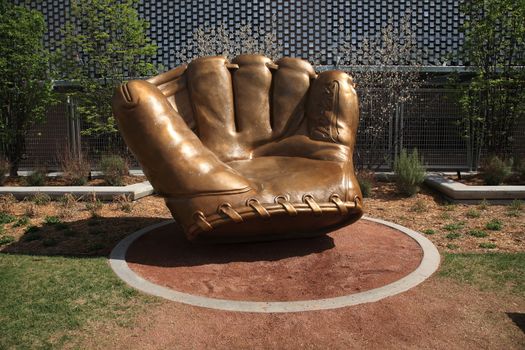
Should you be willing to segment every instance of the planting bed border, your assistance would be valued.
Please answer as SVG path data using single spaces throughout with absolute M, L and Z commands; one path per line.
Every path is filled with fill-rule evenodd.
M 71 194 L 76 197 L 95 195 L 97 199 L 104 200 L 112 200 L 116 196 L 123 195 L 127 196 L 130 200 L 136 200 L 152 194 L 154 191 L 152 185 L 147 181 L 143 181 L 145 182 L 124 186 L 6 186 L 0 187 L 0 195 L 12 194 L 16 199 L 21 199 L 38 194 L 46 194 L 54 199 L 59 198 L 67 194 Z
M 426 176 L 425 181 L 426 185 L 442 193 L 448 199 L 454 202 L 471 203 L 477 203 L 484 199 L 492 201 L 505 203 L 516 199 L 525 200 L 525 186 L 508 185 L 494 186 L 478 186 L 466 185 L 449 179 L 438 173 L 431 173 Z

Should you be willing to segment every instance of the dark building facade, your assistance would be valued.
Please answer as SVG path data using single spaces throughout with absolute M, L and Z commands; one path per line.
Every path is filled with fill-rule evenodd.
M 151 24 L 147 34 L 159 48 L 153 63 L 165 70 L 180 64 L 179 53 L 185 50 L 194 50 L 192 43 L 194 32 L 199 28 L 214 27 L 221 24 L 233 32 L 245 25 L 251 25 L 258 34 L 275 33 L 283 55 L 301 57 L 319 65 L 332 66 L 338 64 L 338 52 L 334 49 L 343 41 L 357 48 L 364 39 L 379 36 L 389 20 L 396 26 L 409 14 L 411 33 L 416 39 L 424 70 L 441 82 L 431 86 L 439 89 L 426 88 L 419 90 L 415 99 L 408 105 L 403 105 L 392 119 L 387 130 L 383 132 L 381 145 L 375 150 L 389 159 L 385 164 L 388 168 L 393 158 L 401 148 L 419 148 L 429 169 L 471 169 L 473 165 L 473 154 L 461 133 L 458 121 L 462 113 L 454 91 L 445 89 L 439 84 L 447 80 L 439 78 L 454 70 L 461 70 L 462 63 L 456 58 L 464 40 L 461 30 L 464 18 L 460 10 L 460 1 L 446 0 L 439 1 L 427 0 L 389 1 L 371 0 L 350 1 L 338 0 L 326 2 L 316 1 L 258 1 L 236 0 L 211 1 L 207 0 L 175 1 L 161 0 L 141 0 L 138 4 L 139 15 Z M 24 163 L 27 168 L 42 164 L 55 164 L 53 157 L 68 145 L 74 145 L 93 157 L 92 162 L 96 162 L 97 153 L 106 152 L 104 139 L 80 136 L 78 120 L 69 116 L 74 111 L 73 104 L 69 103 L 58 106 L 50 111 L 48 122 L 35 128 L 28 139 L 28 157 Z M 61 31 L 70 17 L 68 0 L 34 0 L 30 5 L 44 14 L 48 27 L 44 43 L 52 50 L 62 37 Z M 516 131 L 516 145 L 524 144 L 523 124 Z M 357 151 L 367 149 L 362 131 L 357 139 Z M 367 123 L 367 111 L 363 111 L 360 129 Z M 198 52 L 186 52 L 186 56 L 196 56 Z M 361 64 L 361 62 L 348 62 L 344 64 Z M 525 154 L 521 146 L 518 153 Z M 317 67 L 324 70 L 331 67 Z
M 412 32 L 416 35 L 417 42 L 423 56 L 423 65 L 434 66 L 448 66 L 461 65 L 454 58 L 463 41 L 463 36 L 460 29 L 463 22 L 463 17 L 460 11 L 460 1 L 448 0 L 437 1 L 431 0 L 386 1 L 374 0 L 347 1 L 342 0 L 328 1 L 269 1 L 223 0 L 216 1 L 202 0 L 180 1 L 158 0 L 141 0 L 138 5 L 139 14 L 150 23 L 149 36 L 159 47 L 155 63 L 167 68 L 177 65 L 176 52 L 190 41 L 195 30 L 200 27 L 211 27 L 222 24 L 228 28 L 238 28 L 243 25 L 250 24 L 260 32 L 274 31 L 283 50 L 282 55 L 299 57 L 312 61 L 325 65 L 335 65 L 337 60 L 334 49 L 340 41 L 345 40 L 356 46 L 365 38 L 378 35 L 390 17 L 395 25 L 408 13 L 410 18 Z M 61 30 L 69 17 L 69 1 L 59 0 L 35 0 L 32 6 L 43 13 L 49 26 L 45 41 L 51 49 L 61 37 Z

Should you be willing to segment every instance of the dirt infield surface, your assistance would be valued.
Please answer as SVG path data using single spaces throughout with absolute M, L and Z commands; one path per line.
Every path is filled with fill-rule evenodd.
M 319 237 L 270 242 L 216 245 L 196 245 L 188 242 L 176 224 L 172 224 L 158 228 L 140 238 L 132 244 L 127 254 L 128 265 L 138 274 L 149 281 L 178 291 L 196 295 L 222 299 L 250 301 L 290 301 L 329 298 L 353 294 L 380 287 L 398 280 L 416 269 L 422 259 L 422 249 L 412 238 L 395 229 L 365 220 L 356 223 Z
M 262 314 L 227 312 L 195 307 L 167 301 L 161 303 L 139 316 L 132 328 L 123 327 L 109 328 L 104 324 L 93 330 L 97 335 L 86 340 L 82 347 L 100 349 L 321 349 L 523 349 L 525 345 L 525 335 L 515 322 L 523 321 L 525 302 L 522 298 L 502 296 L 481 292 L 469 286 L 462 286 L 438 277 L 432 277 L 424 283 L 404 293 L 373 303 L 354 306 L 335 310 L 282 314 Z
M 162 300 L 139 316 L 131 327 L 95 325 L 92 332 L 101 336 L 88 339 L 82 344 L 85 348 L 104 349 L 108 348 L 121 349 L 521 349 L 525 348 L 524 318 L 525 300 L 517 296 L 486 292 L 435 275 L 420 285 L 406 292 L 371 303 L 331 310 L 276 314 L 266 314 L 223 311 L 191 306 Z M 230 251 L 231 247 L 226 246 L 211 254 L 208 246 L 189 246 L 180 236 L 170 235 L 169 225 L 156 236 L 144 236 L 132 245 L 128 257 L 129 264 L 138 272 L 151 274 L 157 282 L 169 285 L 167 280 L 175 276 L 179 279 L 172 287 L 206 296 L 239 298 L 247 292 L 252 293 L 254 299 L 282 299 L 337 295 L 342 292 L 353 292 L 345 287 L 346 282 L 364 290 L 382 282 L 377 278 L 379 269 L 391 278 L 397 278 L 418 263 L 418 259 L 400 259 L 404 256 L 417 256 L 417 251 L 408 237 L 396 237 L 374 232 L 374 222 L 360 221 L 359 233 L 353 233 L 352 240 L 346 241 L 344 232 L 335 232 L 310 245 L 295 239 L 295 264 L 273 243 L 250 244 L 250 249 Z M 375 240 L 390 240 L 387 245 L 397 248 L 380 252 L 386 260 L 378 259 L 372 262 L 378 266 L 371 274 L 376 278 L 347 280 L 339 258 L 346 253 L 333 247 L 367 246 L 373 250 Z M 254 281 L 268 274 L 267 284 L 258 289 L 249 285 L 236 288 L 226 288 L 236 281 L 235 271 L 243 275 L 237 277 Z M 338 272 L 321 272 L 316 265 L 322 266 L 326 262 L 331 262 Z M 177 253 L 170 259 L 161 258 L 162 251 L 176 248 Z M 150 249 L 159 249 L 159 255 L 147 254 Z M 317 287 L 316 291 L 305 288 L 310 282 Z M 287 272 L 284 281 L 277 276 L 283 271 Z M 357 264 L 352 272 L 360 275 Z M 353 262 L 356 257 L 351 255 L 345 257 Z M 288 281 L 290 285 L 285 289 L 281 286 Z M 146 249 L 140 254 L 139 245 Z M 310 276 L 304 280 L 297 276 Z M 367 269 L 361 264 L 361 272 Z M 284 291 L 295 291 L 291 295 Z

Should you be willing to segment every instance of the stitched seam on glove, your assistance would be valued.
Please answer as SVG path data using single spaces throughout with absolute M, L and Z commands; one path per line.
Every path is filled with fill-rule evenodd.
M 343 205 L 348 209 L 347 213 L 342 213 L 340 207 L 335 202 L 323 203 L 317 203 L 322 213 L 316 213 L 308 203 L 287 203 L 293 206 L 297 214 L 311 214 L 317 216 L 330 213 L 335 213 L 339 212 L 342 217 L 354 212 L 351 209 L 358 209 L 362 206 L 358 198 L 353 202 L 344 202 Z M 227 215 L 222 215 L 218 213 L 213 213 L 207 216 L 205 215 L 201 216 L 201 219 L 213 228 L 234 221 Z M 232 208 L 242 219 L 263 218 L 255 209 L 249 206 L 244 206 L 236 208 Z M 276 215 L 280 216 L 292 214 L 281 204 L 271 204 L 262 204 L 262 205 L 270 215 Z M 195 223 L 188 228 L 189 233 L 194 233 L 202 230 L 201 226 Z M 197 211 L 196 213 L 201 213 L 203 212 Z

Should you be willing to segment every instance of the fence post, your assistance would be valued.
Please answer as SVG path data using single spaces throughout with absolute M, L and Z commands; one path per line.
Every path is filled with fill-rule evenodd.
M 78 157 L 82 156 L 81 155 L 81 150 L 80 127 L 80 123 L 79 118 L 77 118 L 75 113 L 76 109 L 75 105 L 74 100 L 70 95 L 67 96 L 68 126 L 68 132 L 69 150 Z

